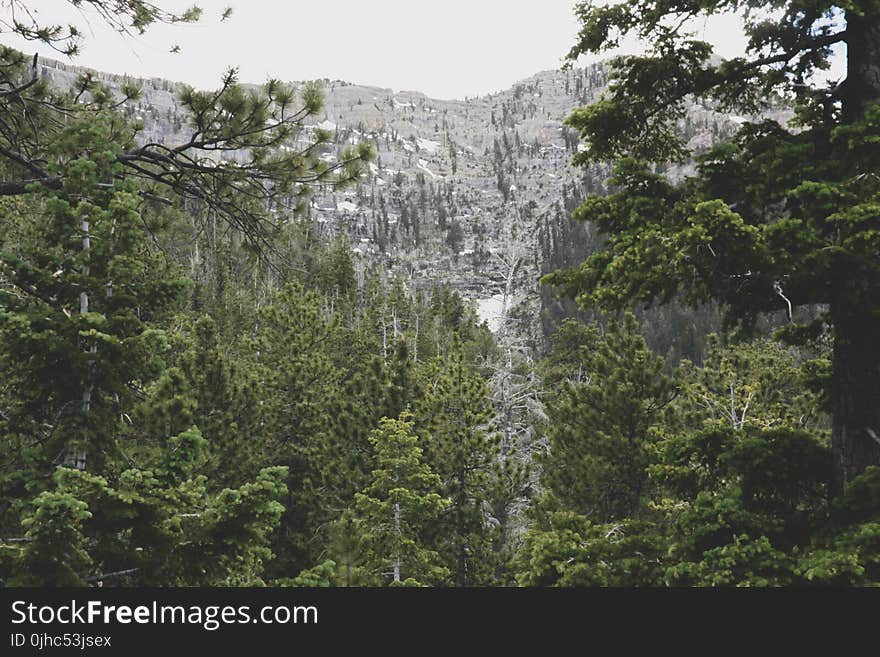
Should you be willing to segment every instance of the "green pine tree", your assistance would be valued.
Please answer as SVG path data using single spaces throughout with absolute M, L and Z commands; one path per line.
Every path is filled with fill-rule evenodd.
M 628 313 L 621 322 L 611 321 L 604 333 L 595 327 L 584 327 L 572 369 L 577 368 L 576 378 L 561 381 L 558 391 L 547 399 L 547 452 L 538 460 L 542 470 L 541 481 L 545 496 L 544 505 L 585 515 L 598 524 L 635 516 L 648 496 L 649 487 L 647 467 L 652 461 L 658 426 L 662 425 L 663 415 L 676 393 L 674 383 L 664 372 L 664 361 L 650 352 L 638 332 L 635 318 Z M 565 327 L 564 334 L 581 327 L 574 324 Z
M 2 257 L 3 287 L 0 297 L 0 337 L 4 366 L 18 370 L 3 426 L 3 495 L 12 502 L 5 515 L 2 534 L 23 539 L 4 546 L 1 579 L 12 584 L 52 585 L 102 582 L 142 584 L 222 584 L 258 582 L 264 562 L 272 555 L 266 544 L 280 517 L 286 469 L 265 468 L 238 488 L 213 492 L 204 470 L 209 444 L 193 424 L 198 404 L 182 371 L 164 366 L 169 334 L 160 328 L 185 288 L 185 281 L 150 250 L 142 204 L 131 181 L 120 180 L 119 139 L 124 128 L 109 110 L 85 120 L 72 120 L 58 133 L 49 170 L 56 171 L 63 182 L 57 189 L 37 185 L 22 207 L 28 212 L 17 220 L 18 236 L 4 244 Z M 136 413 L 134 407 L 139 396 L 147 398 Z
M 439 555 L 426 546 L 426 534 L 450 502 L 439 495 L 441 480 L 423 461 L 423 455 L 409 415 L 404 413 L 399 420 L 382 419 L 378 429 L 371 434 L 370 442 L 375 452 L 375 465 L 370 484 L 354 497 L 356 514 L 365 536 L 364 540 L 369 554 L 366 566 L 384 581 L 394 585 L 427 585 L 442 582 L 448 577 L 448 570 L 441 565 Z
M 140 202 L 131 184 L 116 181 L 120 166 L 115 160 L 120 128 L 109 112 L 87 121 L 72 121 L 57 138 L 52 166 L 62 172 L 65 183 L 57 190 L 35 187 L 28 223 L 16 244 L 9 244 L 0 256 L 5 286 L 0 293 L 0 334 L 8 366 L 29 374 L 12 393 L 17 402 L 7 417 L 6 432 L 21 436 L 30 435 L 39 447 L 37 452 L 25 451 L 41 461 L 33 466 L 44 473 L 53 463 L 85 461 L 91 471 L 102 473 L 119 454 L 115 441 L 120 415 L 132 405 L 135 384 L 152 381 L 161 370 L 166 337 L 156 324 L 185 288 L 185 280 L 150 253 L 139 209 Z
M 577 11 L 582 27 L 570 59 L 615 47 L 624 34 L 637 34 L 650 44 L 645 55 L 619 57 L 611 65 L 611 87 L 599 101 L 573 112 L 567 122 L 580 131 L 587 148 L 575 158 L 578 163 L 617 159 L 611 195 L 590 197 L 574 214 L 578 219 L 593 221 L 607 238 L 605 247 L 578 267 L 546 278 L 583 301 L 611 307 L 651 300 L 668 301 L 679 291 L 693 304 L 714 300 L 727 306 L 729 319 L 749 326 L 760 313 L 781 313 L 794 322 L 784 331 L 786 338 L 801 342 L 824 331 L 831 332 L 833 352 L 828 389 L 831 410 L 835 492 L 839 497 L 867 467 L 880 465 L 880 343 L 876 338 L 880 324 L 880 233 L 876 228 L 880 189 L 880 156 L 874 145 L 880 133 L 880 76 L 880 10 L 874 0 L 817 6 L 785 1 L 771 17 L 758 2 L 674 4 L 628 0 L 607 5 L 579 4 Z M 747 121 L 733 139 L 699 159 L 696 174 L 675 185 L 648 166 L 687 156 L 675 124 L 686 115 L 688 99 L 705 98 L 719 111 L 757 112 L 779 99 L 794 106 L 795 116 L 787 125 L 772 119 Z M 741 16 L 748 41 L 746 56 L 718 61 L 711 45 L 699 39 L 692 26 L 702 17 L 727 12 Z M 847 75 L 840 84 L 822 77 L 832 58 L 832 47 L 846 47 Z M 820 305 L 819 320 L 797 309 Z
M 502 458 L 500 436 L 491 432 L 490 421 L 492 417 L 488 386 L 483 377 L 466 364 L 462 342 L 454 336 L 448 356 L 426 366 L 421 374 L 424 397 L 414 405 L 414 415 L 429 466 L 442 479 L 441 494 L 451 502 L 435 529 L 434 543 L 451 575 L 451 583 L 457 586 L 485 585 L 495 580 L 505 568 L 507 555 L 497 550 L 498 521 L 489 514 L 491 509 L 509 507 L 510 498 L 522 495 L 517 483 L 522 479 L 522 470 L 512 454 Z

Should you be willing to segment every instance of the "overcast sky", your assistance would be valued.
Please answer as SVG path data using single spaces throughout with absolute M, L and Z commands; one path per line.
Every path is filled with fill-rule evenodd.
M 61 0 L 28 0 L 46 22 L 75 22 L 80 25 L 90 24 L 82 53 L 74 63 L 105 71 L 148 77 L 162 77 L 204 88 L 215 88 L 225 68 L 237 65 L 243 82 L 261 82 L 272 76 L 287 81 L 328 78 L 401 90 L 418 90 L 438 99 L 464 98 L 499 91 L 541 70 L 559 68 L 578 31 L 571 0 L 333 0 L 302 2 L 295 0 L 197 0 L 206 13 L 199 25 L 157 26 L 138 38 L 123 38 L 110 31 L 91 13 L 73 9 Z M 725 57 L 740 53 L 743 42 L 742 32 L 735 19 L 723 18 L 699 25 L 701 36 L 717 44 L 719 53 Z M 2 42 L 32 53 L 36 46 L 2 34 Z M 160 7 L 178 9 L 191 5 L 193 0 L 154 0 Z M 221 24 L 220 15 L 226 6 L 233 6 L 233 16 Z M 42 47 L 43 56 L 60 56 Z M 178 54 L 168 52 L 175 44 L 181 46 Z

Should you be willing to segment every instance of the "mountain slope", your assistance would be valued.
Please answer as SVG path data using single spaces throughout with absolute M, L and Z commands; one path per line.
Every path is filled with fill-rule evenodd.
M 378 157 L 359 186 L 343 191 L 322 188 L 314 195 L 308 215 L 323 234 L 347 234 L 361 271 L 370 263 L 381 262 L 389 272 L 404 274 L 413 290 L 445 282 L 477 302 L 479 311 L 496 333 L 511 330 L 533 348 L 543 344 L 542 311 L 548 302 L 536 283 L 541 273 L 576 261 L 595 246 L 589 226 L 571 226 L 570 214 L 585 194 L 605 189 L 608 168 L 574 169 L 569 163 L 578 146 L 578 136 L 562 122 L 573 107 L 598 99 L 606 83 L 605 67 L 598 65 L 582 69 L 541 72 L 501 93 L 458 101 L 433 100 L 418 92 L 389 90 L 324 79 L 325 103 L 323 114 L 313 125 L 333 132 L 335 144 L 322 155 L 331 162 L 341 146 L 366 140 L 374 143 Z M 175 98 L 181 85 L 160 79 L 142 80 L 143 98 L 125 108 L 130 117 L 144 122 L 143 138 L 172 144 L 180 135 L 186 119 Z M 694 105 L 679 127 L 693 148 L 701 150 L 745 120 Z M 85 70 L 51 60 L 43 63 L 42 73 L 60 85 L 68 85 Z M 127 78 L 91 72 L 114 88 Z

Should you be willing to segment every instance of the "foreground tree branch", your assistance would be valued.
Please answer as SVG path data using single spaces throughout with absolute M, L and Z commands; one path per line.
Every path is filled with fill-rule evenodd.
M 307 83 L 299 92 L 273 79 L 257 91 L 247 91 L 238 84 L 235 70 L 229 70 L 216 92 L 200 92 L 185 87 L 180 96 L 181 105 L 190 115 L 191 131 L 176 144 L 138 143 L 138 133 L 119 122 L 119 137 L 127 146 L 115 156 L 118 166 L 115 176 L 120 182 L 130 176 L 165 193 L 142 190 L 149 196 L 169 196 L 198 201 L 214 215 L 243 233 L 253 243 L 265 245 L 274 228 L 288 217 L 277 217 L 268 210 L 274 207 L 292 207 L 295 213 L 314 185 L 342 185 L 357 178 L 372 152 L 366 144 L 344 150 L 332 165 L 319 157 L 330 147 L 330 134 L 307 125 L 323 105 L 319 86 Z M 48 165 L 52 155 L 46 150 L 53 137 L 74 117 L 96 116 L 113 110 L 123 102 L 136 99 L 139 91 L 129 86 L 115 92 L 97 83 L 89 76 L 82 76 L 68 94 L 49 89 L 37 77 L 21 82 L 30 73 L 23 55 L 5 48 L 0 53 L 0 109 L 5 110 L 8 124 L 0 126 L 0 163 L 4 163 L 0 196 L 28 195 L 34 188 L 60 189 L 65 179 Z

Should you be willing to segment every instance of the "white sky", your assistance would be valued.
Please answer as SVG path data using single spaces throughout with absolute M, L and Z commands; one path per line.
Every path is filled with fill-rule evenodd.
M 92 13 L 73 9 L 61 0 L 27 0 L 46 22 L 72 22 L 87 27 L 84 48 L 74 63 L 104 71 L 146 77 L 162 77 L 204 88 L 214 88 L 226 67 L 238 65 L 242 82 L 260 83 L 272 76 L 287 81 L 328 78 L 401 90 L 419 90 L 434 98 L 464 98 L 499 91 L 541 70 L 558 68 L 575 39 L 578 25 L 573 13 L 574 0 L 327 0 L 307 3 L 294 0 L 196 0 L 206 13 L 199 25 L 157 26 L 138 38 L 122 38 L 105 27 Z M 700 25 L 701 36 L 717 45 L 717 53 L 730 57 L 741 52 L 744 40 L 736 19 L 720 18 Z M 59 58 L 57 53 L 5 35 L 0 36 L 2 42 L 30 53 L 38 49 L 43 56 Z M 180 9 L 193 4 L 193 0 L 153 0 L 162 8 Z M 221 23 L 219 18 L 226 5 L 235 9 L 231 19 Z M 168 52 L 177 43 L 182 51 L 176 54 Z M 9 11 L 3 2 L 1 11 Z

